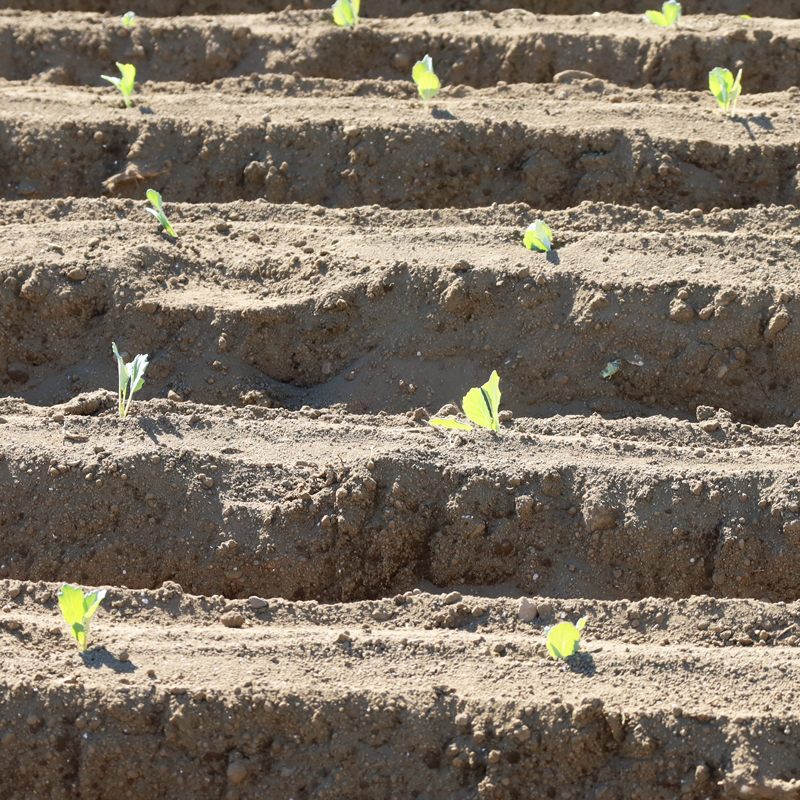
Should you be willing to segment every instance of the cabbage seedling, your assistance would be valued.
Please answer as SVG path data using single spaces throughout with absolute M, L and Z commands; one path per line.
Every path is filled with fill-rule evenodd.
M 523 241 L 524 245 L 527 249 L 536 249 L 542 251 L 551 251 L 552 235 L 551 229 L 545 224 L 543 220 L 539 219 L 530 225 L 526 230 Z
M 360 0 L 336 0 L 332 8 L 333 12 L 333 20 L 338 26 L 348 28 L 355 26 L 359 21 Z
M 130 364 L 125 364 L 114 342 L 112 342 L 113 352 L 117 360 L 119 381 L 118 398 L 119 415 L 122 420 L 128 415 L 132 401 L 133 394 L 143 387 L 145 371 L 148 365 L 148 355 L 138 354 Z
M 425 109 L 427 113 L 429 101 L 437 95 L 441 86 L 440 81 L 434 73 L 431 56 L 427 55 L 421 60 L 416 63 L 412 70 L 412 77 L 423 100 Z
M 481 387 L 472 388 L 462 400 L 462 404 L 465 415 L 475 424 L 488 429 L 496 433 L 499 427 L 499 409 L 501 394 L 499 390 L 499 375 L 494 370 L 488 382 Z M 470 425 L 452 419 L 440 418 L 430 419 L 429 424 L 439 427 L 468 430 L 473 429 Z
M 574 654 L 578 649 L 580 645 L 580 633 L 583 629 L 587 620 L 586 616 L 578 620 L 577 626 L 567 622 L 562 622 L 555 626 L 548 629 L 547 648 L 550 654 L 554 658 L 566 658 Z
M 162 199 L 161 194 L 152 189 L 147 189 L 146 196 L 155 208 L 145 209 L 157 219 L 164 229 L 167 234 L 174 238 L 178 238 L 167 218 L 163 210 Z
M 736 103 L 741 92 L 741 80 L 742 70 L 740 69 L 735 80 L 730 70 L 722 68 L 716 68 L 709 73 L 709 86 L 710 90 L 715 97 L 724 114 L 733 117 L 735 114 Z
M 65 621 L 69 626 L 76 639 L 81 652 L 86 651 L 89 622 L 106 594 L 106 590 L 96 590 L 85 596 L 81 589 L 64 584 L 58 595 L 59 605 Z
M 133 28 L 136 24 L 136 14 L 132 11 L 127 11 L 122 17 L 120 21 L 121 25 L 126 28 Z
M 662 6 L 662 11 L 648 11 L 644 13 L 648 20 L 653 23 L 662 26 L 670 26 L 676 23 L 682 14 L 682 8 L 680 3 L 675 0 L 666 0 Z
M 136 72 L 135 66 L 131 64 L 122 64 L 116 61 L 116 65 L 123 77 L 119 78 L 103 75 L 100 77 L 115 85 L 119 90 L 122 93 L 126 107 L 132 107 L 131 95 L 133 91 Z

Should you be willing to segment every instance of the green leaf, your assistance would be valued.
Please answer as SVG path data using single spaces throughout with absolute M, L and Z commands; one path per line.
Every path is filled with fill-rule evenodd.
M 601 372 L 601 377 L 607 380 L 611 379 L 620 369 L 620 363 L 617 359 L 615 361 L 607 363 L 605 367 Z
M 131 393 L 139 391 L 142 387 L 144 383 L 144 376 L 148 363 L 148 355 L 138 354 L 130 366 L 131 386 Z
M 352 27 L 358 23 L 359 17 L 360 0 L 336 0 L 333 6 L 333 20 L 338 26 L 347 28 Z
M 65 621 L 70 626 L 77 622 L 81 622 L 83 618 L 84 608 L 84 596 L 82 590 L 65 584 L 60 591 L 58 595 L 59 605 Z
M 682 8 L 680 3 L 675 0 L 668 0 L 662 5 L 662 10 L 666 25 L 669 26 L 677 22 L 682 13 Z
M 489 381 L 481 387 L 471 389 L 463 399 L 462 404 L 465 415 L 477 425 L 497 432 L 499 427 L 499 406 L 501 394 L 499 390 L 499 376 L 494 370 Z
M 84 606 L 83 622 L 85 627 L 86 626 L 97 610 L 101 601 L 103 600 L 106 594 L 106 589 L 101 590 L 96 590 L 85 597 L 83 602 Z
M 424 74 L 433 72 L 432 58 L 427 53 L 424 58 L 417 62 L 412 69 L 412 79 L 417 84 L 419 80 Z
M 671 26 L 679 19 L 682 13 L 682 8 L 680 3 L 675 0 L 666 0 L 662 6 L 662 11 L 646 11 L 645 15 L 649 21 L 660 26 Z
M 431 57 L 427 53 L 424 58 L 417 62 L 412 69 L 412 77 L 425 104 L 426 108 L 429 101 L 438 94 L 441 85 L 440 81 L 433 71 L 433 65 Z
M 166 233 L 173 238 L 177 238 L 177 235 L 169 222 L 163 210 L 162 199 L 161 194 L 152 189 L 148 189 L 146 193 L 147 198 L 153 205 L 156 209 L 145 209 L 150 213 L 158 220 L 163 227 Z
M 86 649 L 89 621 L 96 611 L 102 599 L 106 596 L 106 590 L 96 590 L 85 597 L 81 589 L 64 584 L 58 595 L 59 605 L 65 621 L 71 629 L 82 653 Z
M 441 418 L 436 418 L 429 420 L 429 424 L 438 427 L 467 430 L 472 430 L 472 426 L 453 419 Z
M 724 113 L 732 116 L 735 112 L 736 103 L 741 92 L 741 80 L 742 70 L 740 69 L 735 79 L 729 69 L 722 68 L 716 68 L 709 73 L 709 89 L 717 100 Z
M 130 64 L 122 64 L 116 61 L 116 65 L 122 74 L 122 78 L 118 78 L 105 75 L 101 75 L 101 77 L 115 85 L 123 95 L 127 107 L 133 106 L 130 97 L 134 88 L 136 69 L 134 65 Z
M 550 654 L 554 658 L 565 658 L 571 656 L 578 650 L 580 642 L 580 632 L 585 626 L 587 618 L 583 617 L 578 622 L 577 626 L 567 622 L 560 623 L 549 630 L 547 641 L 547 648 Z
M 162 196 L 157 191 L 149 188 L 146 192 L 146 197 L 152 204 L 155 207 L 157 214 L 163 214 L 162 205 Z
M 543 220 L 539 219 L 527 227 L 523 240 L 524 246 L 528 249 L 536 249 L 542 251 L 550 251 L 552 242 L 552 233 L 550 229 Z
M 417 82 L 418 92 L 426 103 L 438 94 L 441 84 L 437 76 L 432 72 L 427 72 L 422 74 Z

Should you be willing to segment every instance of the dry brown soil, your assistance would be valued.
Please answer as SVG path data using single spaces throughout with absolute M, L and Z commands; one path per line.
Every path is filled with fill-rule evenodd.
M 363 0 L 365 18 L 354 31 L 336 30 L 324 3 L 143 0 L 132 32 L 118 25 L 128 2 L 13 0 L 0 3 L 0 792 L 1 800 L 289 800 L 717 800 L 800 799 L 800 277 L 800 26 L 795 0 L 687 2 L 679 27 L 664 31 L 640 17 L 654 2 Z M 426 424 L 436 414 L 456 413 L 463 394 L 499 372 L 504 415 L 500 431 L 447 432 Z M 81 655 L 61 619 L 56 596 L 63 582 L 108 589 Z M 152 360 L 129 419 L 118 419 L 112 343 Z M 706 88 L 709 68 L 743 69 L 745 91 L 734 119 L 722 118 Z M 580 653 L 557 662 L 545 650 L 547 626 L 588 617 Z M 427 114 L 408 79 L 414 61 L 430 53 L 444 86 Z M 135 106 L 127 110 L 100 74 L 114 74 L 114 61 L 137 64 Z M 525 251 L 522 232 L 540 215 L 553 227 L 554 251 Z M 148 187 L 161 191 L 178 240 L 161 233 L 144 200 Z

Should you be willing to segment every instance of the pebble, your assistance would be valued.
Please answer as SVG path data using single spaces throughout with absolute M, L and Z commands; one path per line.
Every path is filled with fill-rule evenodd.
M 518 614 L 519 619 L 525 622 L 530 622 L 538 616 L 538 608 L 536 604 L 526 598 L 521 598 L 519 603 Z
M 84 267 L 75 267 L 67 269 L 65 273 L 66 277 L 70 280 L 79 282 L 85 280 L 87 277 L 87 271 Z
M 260 597 L 256 596 L 251 596 L 247 599 L 252 609 L 268 609 L 268 601 Z
M 454 604 L 462 600 L 462 596 L 458 591 L 453 591 L 446 595 L 444 599 L 444 604 L 449 605 Z
M 222 615 L 221 620 L 225 627 L 234 628 L 242 628 L 245 622 L 245 617 L 239 612 L 231 611 Z

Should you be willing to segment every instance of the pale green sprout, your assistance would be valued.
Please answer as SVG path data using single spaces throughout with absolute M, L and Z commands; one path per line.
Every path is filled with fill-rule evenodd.
M 662 11 L 648 11 L 644 13 L 648 20 L 653 23 L 662 26 L 670 26 L 676 23 L 682 14 L 682 8 L 680 3 L 675 0 L 666 0 L 662 6 Z
M 554 658 L 566 658 L 574 654 L 578 649 L 580 645 L 580 633 L 585 626 L 587 619 L 585 616 L 578 620 L 577 626 L 567 622 L 562 622 L 555 626 L 548 629 L 547 648 L 550 654 Z
M 741 91 L 741 82 L 742 68 L 734 79 L 730 70 L 723 68 L 716 68 L 709 73 L 709 89 L 715 97 L 724 114 L 731 117 L 735 115 L 736 104 Z
M 124 419 L 128 415 L 134 393 L 144 386 L 144 376 L 148 363 L 148 355 L 138 354 L 131 363 L 126 365 L 114 342 L 112 342 L 113 352 L 117 360 L 119 384 L 118 393 L 119 418 Z
M 526 229 L 523 241 L 524 245 L 527 249 L 536 249 L 542 251 L 550 251 L 552 242 L 552 233 L 550 229 L 542 219 L 538 219 Z
M 487 383 L 480 387 L 472 388 L 462 400 L 462 405 L 465 414 L 473 423 L 497 433 L 499 426 L 499 408 L 501 396 L 499 389 L 499 374 L 494 370 Z M 439 427 L 467 430 L 473 429 L 470 425 L 452 419 L 442 418 L 429 419 L 429 424 Z
M 621 364 L 619 360 L 614 360 L 616 361 L 608 362 L 604 368 L 601 372 L 601 377 L 604 379 L 609 380 L 620 370 Z
M 161 194 L 152 189 L 148 189 L 146 195 L 148 199 L 154 207 L 145 209 L 156 218 L 162 226 L 167 234 L 174 238 L 177 238 L 175 231 L 169 222 L 163 210 L 162 199 Z
M 116 65 L 123 77 L 119 78 L 103 75 L 100 77 L 115 85 L 119 90 L 122 93 L 126 107 L 132 107 L 131 95 L 133 91 L 136 72 L 135 66 L 131 64 L 122 64 L 116 61 Z
M 85 596 L 81 589 L 64 584 L 58 595 L 59 605 L 65 621 L 69 626 L 77 642 L 81 652 L 86 651 L 89 622 L 106 594 L 106 590 L 96 590 Z
M 332 8 L 333 12 L 333 20 L 338 26 L 348 28 L 355 26 L 359 22 L 360 0 L 336 0 Z
M 437 95 L 441 86 L 439 78 L 435 74 L 431 57 L 427 55 L 421 60 L 416 63 L 412 70 L 412 77 L 423 100 L 425 109 L 427 113 L 429 101 Z
M 120 23 L 123 27 L 127 28 L 131 28 L 135 26 L 137 21 L 135 12 L 131 11 L 127 11 L 121 18 Z

